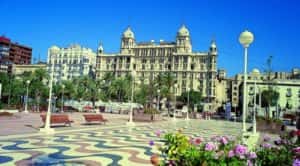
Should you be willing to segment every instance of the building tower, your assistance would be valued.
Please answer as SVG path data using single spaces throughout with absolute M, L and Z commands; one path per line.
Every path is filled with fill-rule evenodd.
M 102 44 L 101 41 L 97 49 L 97 54 L 103 54 L 104 53 L 104 49 Z
M 182 25 L 180 29 L 179 29 L 177 33 L 176 40 L 177 52 L 180 53 L 191 53 L 192 51 L 192 46 L 191 44 L 189 30 L 184 26 L 186 25 Z
M 124 32 L 121 39 L 121 53 L 124 54 L 129 54 L 133 53 L 133 49 L 132 49 L 135 45 L 135 41 L 134 34 L 129 26 Z

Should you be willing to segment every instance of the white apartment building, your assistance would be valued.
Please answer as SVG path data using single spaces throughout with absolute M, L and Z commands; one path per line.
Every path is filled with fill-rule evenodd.
M 95 66 L 96 59 L 96 55 L 90 48 L 86 48 L 79 46 L 81 45 L 73 44 L 66 48 L 60 48 L 56 46 L 53 46 L 48 49 L 48 57 L 47 62 L 48 66 L 47 69 L 51 74 L 51 66 L 54 62 L 54 83 L 59 82 L 63 80 L 70 80 L 76 77 L 87 75 L 89 75 L 92 71 L 92 70 Z

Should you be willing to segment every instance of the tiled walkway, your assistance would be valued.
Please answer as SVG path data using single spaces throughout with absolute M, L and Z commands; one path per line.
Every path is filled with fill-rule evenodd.
M 116 124 L 112 125 L 88 127 L 74 130 L 74 128 L 69 130 L 64 131 L 60 128 L 56 134 L 51 136 L 43 135 L 37 133 L 18 135 L 7 137 L 4 136 L 0 137 L 0 164 L 7 165 L 19 165 L 23 166 L 30 165 L 133 165 L 150 165 L 150 157 L 153 153 L 157 153 L 158 149 L 154 146 L 149 145 L 149 140 L 154 140 L 156 146 L 161 144 L 160 139 L 155 134 L 155 130 L 175 131 L 178 129 L 183 129 L 183 133 L 193 136 L 200 136 L 207 138 L 216 135 L 231 135 L 236 136 L 240 135 L 241 127 L 240 123 L 229 122 L 210 120 L 192 120 L 188 121 L 180 120 L 156 123 L 140 124 L 134 127 L 129 128 L 125 125 Z

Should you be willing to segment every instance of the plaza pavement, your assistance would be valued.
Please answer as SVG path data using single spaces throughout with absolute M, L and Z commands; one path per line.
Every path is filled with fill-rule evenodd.
M 6 127 L 1 127 L 0 131 L 2 135 L 0 138 L 0 165 L 56 165 L 150 165 L 150 158 L 152 154 L 159 153 L 157 146 L 163 145 L 162 139 L 156 136 L 155 133 L 158 130 L 164 130 L 164 132 L 174 132 L 180 129 L 185 134 L 194 137 L 202 137 L 209 140 L 212 136 L 221 135 L 231 135 L 236 137 L 240 136 L 241 130 L 241 124 L 239 123 L 217 120 L 206 120 L 192 119 L 188 121 L 181 119 L 174 121 L 171 119 L 158 122 L 138 123 L 133 127 L 129 127 L 125 125 L 129 115 L 107 114 L 102 114 L 110 121 L 105 125 L 81 125 L 84 121 L 81 113 L 74 113 L 69 116 L 76 122 L 70 127 L 57 127 L 54 135 L 44 135 L 37 130 L 42 123 L 38 114 L 33 113 L 29 114 L 18 114 L 19 117 L 12 119 L 0 119 L 1 124 L 5 124 Z M 154 146 L 149 145 L 150 140 L 155 142 Z M 17 134 L 15 135 L 7 135 L 9 134 Z M 31 125 L 34 127 L 27 127 Z
M 105 125 L 102 124 L 86 125 L 82 113 L 67 113 L 74 122 L 71 127 L 55 127 L 55 135 L 45 135 L 39 131 L 39 127 L 43 125 L 39 113 L 18 113 L 13 118 L 0 117 L 0 165 L 37 165 L 41 164 L 68 165 L 139 165 L 150 165 L 150 156 L 155 153 L 159 153 L 156 146 L 163 145 L 162 139 L 155 135 L 155 131 L 160 130 L 167 132 L 174 132 L 180 129 L 185 134 L 194 137 L 202 137 L 207 140 L 214 136 L 230 135 L 236 137 L 241 136 L 241 123 L 217 120 L 192 119 L 188 121 L 181 119 L 174 121 L 171 119 L 155 122 L 137 122 L 135 127 L 131 127 L 125 126 L 129 115 L 123 115 L 106 113 L 102 113 L 104 117 L 109 120 Z M 149 146 L 149 140 L 154 140 L 155 146 Z
M 44 125 L 40 117 L 40 113 L 18 113 L 11 117 L 0 117 L 0 137 L 3 136 L 19 134 L 24 134 L 35 133 L 39 132 L 39 128 Z M 71 126 L 72 127 L 65 126 L 67 127 L 56 125 L 54 125 L 55 130 L 61 131 L 62 130 L 69 130 L 83 128 L 99 127 L 104 125 L 102 124 L 86 124 L 83 115 L 85 113 L 62 113 L 64 114 L 68 114 L 70 118 L 70 119 L 74 121 Z M 105 113 L 101 113 L 104 117 L 105 118 L 109 120 L 104 126 L 113 126 L 121 124 L 125 124 L 128 119 L 128 115 L 116 114 Z

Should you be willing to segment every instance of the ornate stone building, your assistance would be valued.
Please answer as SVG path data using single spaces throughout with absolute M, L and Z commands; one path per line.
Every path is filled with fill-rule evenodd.
M 166 42 L 161 40 L 157 42 L 152 41 L 148 42 L 136 42 L 135 36 L 130 27 L 128 27 L 122 35 L 120 53 L 112 54 L 105 54 L 102 45 L 100 45 L 97 52 L 96 73 L 97 78 L 101 78 L 105 73 L 110 72 L 114 73 L 116 77 L 124 76 L 135 69 L 136 73 L 136 77 L 135 80 L 139 80 L 149 84 L 149 80 L 153 79 L 160 73 L 164 73 L 169 72 L 173 73 L 176 79 L 178 87 L 177 91 L 177 95 L 179 95 L 183 92 L 187 91 L 187 87 L 194 90 L 200 91 L 205 99 L 205 103 L 206 109 L 213 110 L 212 105 L 215 101 L 216 95 L 215 83 L 217 71 L 217 48 L 215 43 L 213 40 L 207 51 L 203 52 L 193 52 L 192 48 L 191 37 L 188 29 L 184 25 L 178 30 L 175 42 Z

